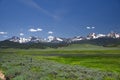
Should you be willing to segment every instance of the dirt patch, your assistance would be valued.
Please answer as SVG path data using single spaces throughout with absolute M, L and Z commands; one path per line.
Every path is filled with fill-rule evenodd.
M 5 76 L 2 72 L 1 70 L 0 73 L 0 79 L 2 80 L 6 80 Z

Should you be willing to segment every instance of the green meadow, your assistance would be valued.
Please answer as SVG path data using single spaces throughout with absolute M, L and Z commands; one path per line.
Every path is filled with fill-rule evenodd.
M 0 69 L 4 74 L 5 75 L 7 80 L 120 80 L 120 51 L 119 47 L 107 47 L 97 46 L 86 44 L 82 45 L 76 44 L 74 44 L 67 47 L 65 47 L 54 49 L 50 48 L 46 49 L 0 49 Z

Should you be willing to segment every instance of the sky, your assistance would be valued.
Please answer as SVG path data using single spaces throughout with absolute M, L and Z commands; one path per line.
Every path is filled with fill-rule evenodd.
M 67 37 L 81 36 L 85 36 L 90 33 L 94 32 L 97 33 L 106 34 L 112 31 L 120 33 L 120 0 L 0 0 L 0 40 L 3 40 L 11 37 L 14 36 L 22 37 L 37 36 L 41 38 L 46 38 L 51 35 L 53 36 L 62 37 Z

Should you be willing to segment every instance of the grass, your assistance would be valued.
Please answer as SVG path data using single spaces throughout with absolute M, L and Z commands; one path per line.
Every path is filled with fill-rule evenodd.
M 62 63 L 74 65 L 78 65 L 83 66 L 90 68 L 95 68 L 101 70 L 113 72 L 117 72 L 120 73 L 120 54 L 106 54 L 108 55 L 104 54 L 99 54 L 101 55 L 97 54 L 75 54 L 71 55 L 67 55 L 69 56 L 65 55 L 61 56 L 48 57 L 44 57 L 45 59 L 52 60 Z
M 94 47 L 94 46 L 89 49 L 82 48 L 77 45 L 78 48 L 70 49 L 74 47 L 69 47 L 65 49 L 60 48 L 58 49 L 30 49 L 26 50 L 22 49 L 1 49 L 0 52 L 0 69 L 3 70 L 4 74 L 11 80 L 120 80 L 120 50 L 117 48 L 102 48 Z

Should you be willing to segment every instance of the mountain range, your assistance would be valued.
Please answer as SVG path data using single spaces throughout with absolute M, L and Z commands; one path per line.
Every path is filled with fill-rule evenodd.
M 70 43 L 75 41 L 88 40 L 102 38 L 107 38 L 105 37 L 110 38 L 120 38 L 120 34 L 118 33 L 112 32 L 110 33 L 106 34 L 108 35 L 103 34 L 99 34 L 93 33 L 88 34 L 87 37 L 77 36 L 76 36 L 72 38 L 63 38 L 51 36 L 48 37 L 48 39 L 43 39 L 38 37 L 32 36 L 28 38 L 25 38 L 14 36 L 8 39 L 6 39 L 13 42 L 24 43 L 31 43 L 29 42 L 35 43 L 44 42 L 44 43 L 48 42 L 55 43 L 66 42 Z
M 88 34 L 86 37 L 80 36 L 76 36 L 72 38 L 63 38 L 51 36 L 48 37 L 48 39 L 44 39 L 32 36 L 32 37 L 27 38 L 23 38 L 15 36 L 12 37 L 3 41 L 0 41 L 0 48 L 45 48 L 50 47 L 54 48 L 63 47 L 73 44 L 91 44 L 101 46 L 108 47 L 119 46 L 120 44 L 120 34 L 118 33 L 112 32 L 110 33 L 106 34 L 108 35 L 103 34 L 99 34 L 93 33 Z

